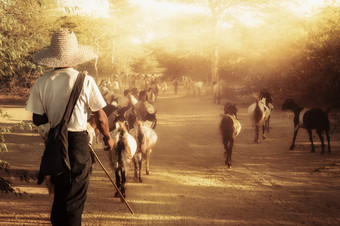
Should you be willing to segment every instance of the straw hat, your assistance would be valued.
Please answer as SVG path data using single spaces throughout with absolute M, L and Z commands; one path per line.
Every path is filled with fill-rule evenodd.
M 89 47 L 85 46 L 80 46 L 74 33 L 68 29 L 60 29 L 53 34 L 51 41 L 51 45 L 45 50 L 39 52 L 33 55 L 33 60 L 37 63 L 50 67 L 70 67 L 87 62 L 97 57 L 93 49 Z

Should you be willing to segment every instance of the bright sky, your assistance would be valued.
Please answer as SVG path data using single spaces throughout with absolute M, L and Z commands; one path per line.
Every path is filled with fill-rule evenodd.
M 162 14 L 171 14 L 192 13 L 200 13 L 204 14 L 210 12 L 206 8 L 201 6 L 189 4 L 182 4 L 174 2 L 163 1 L 149 0 L 130 0 L 131 3 L 136 5 L 142 8 L 147 11 L 154 12 L 159 12 Z
M 166 19 L 174 16 L 190 14 L 209 14 L 209 10 L 206 5 L 190 4 L 181 4 L 173 1 L 147 0 L 129 0 L 131 4 L 133 4 L 140 8 L 146 15 L 152 15 L 153 17 Z M 233 7 L 229 9 L 229 13 L 235 18 L 235 21 L 221 21 L 220 28 L 227 30 L 233 28 L 236 23 L 240 23 L 251 28 L 255 28 L 265 23 L 263 20 L 266 16 L 266 12 L 256 11 L 252 8 L 242 6 L 244 7 Z M 77 6 L 79 8 L 75 13 L 86 14 L 93 17 L 110 18 L 110 3 L 106 0 L 58 0 L 64 7 L 73 7 Z M 332 5 L 340 6 L 340 0 L 290 0 L 288 1 L 282 1 L 282 6 L 288 9 L 293 13 L 299 16 L 308 18 L 319 11 L 323 6 Z M 156 37 L 154 31 L 149 30 L 148 33 L 143 35 L 143 37 L 133 37 L 131 41 L 137 44 L 153 41 Z
M 165 19 L 180 15 L 199 14 L 207 15 L 211 12 L 206 5 L 190 4 L 177 3 L 173 1 L 162 0 L 129 0 L 131 4 L 136 5 L 143 12 L 147 15 L 152 15 L 153 17 Z M 226 30 L 234 27 L 236 23 L 240 23 L 251 28 L 254 28 L 264 24 L 263 19 L 267 16 L 265 12 L 261 12 L 260 9 L 255 10 L 250 7 L 242 7 L 233 7 L 229 9 L 229 14 L 235 18 L 235 21 L 222 21 L 219 27 Z M 86 14 L 93 17 L 110 18 L 110 3 L 106 0 L 58 0 L 63 6 L 72 8 L 76 6 L 79 8 L 76 13 Z M 340 6 L 340 0 L 290 0 L 288 1 L 282 1 L 282 6 L 288 9 L 295 14 L 302 17 L 310 17 L 320 9 L 330 4 Z M 152 41 L 156 38 L 155 31 L 150 30 L 142 36 L 132 37 L 131 41 L 136 44 L 145 43 Z
M 139 7 L 144 11 L 159 16 L 164 17 L 182 14 L 205 14 L 209 13 L 209 9 L 205 6 L 189 4 L 182 4 L 170 1 L 144 0 L 130 0 L 130 3 L 134 4 Z M 100 17 L 110 17 L 109 8 L 109 2 L 106 0 L 60 0 L 58 1 L 67 7 L 72 7 L 77 6 L 81 9 L 77 12 L 88 14 L 89 16 Z M 306 17 L 312 16 L 317 10 L 329 4 L 340 5 L 340 0 L 292 0 L 288 2 L 284 1 L 284 6 L 291 10 L 294 13 Z M 255 12 L 250 9 L 242 8 L 235 8 L 233 14 L 242 23 L 250 27 L 255 27 L 263 23 L 261 17 L 264 15 L 260 12 Z M 233 25 L 227 24 L 222 24 L 222 27 L 230 27 Z
M 294 13 L 302 17 L 309 17 L 311 16 L 323 7 L 325 7 L 329 5 L 334 5 L 339 6 L 340 4 L 340 0 L 294 0 L 290 2 L 285 2 L 286 7 Z

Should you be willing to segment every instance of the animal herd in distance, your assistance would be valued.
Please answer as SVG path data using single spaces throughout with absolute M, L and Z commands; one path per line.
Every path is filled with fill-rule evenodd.
M 329 154 L 331 154 L 330 139 L 330 122 L 328 116 L 329 111 L 325 111 L 320 108 L 305 108 L 296 104 L 294 100 L 290 98 L 287 98 L 282 105 L 282 110 L 291 110 L 294 114 L 294 131 L 292 143 L 289 149 L 293 150 L 295 146 L 295 142 L 297 134 L 300 128 L 306 129 L 309 135 L 309 139 L 311 143 L 311 152 L 315 152 L 315 149 L 313 141 L 312 130 L 316 130 L 321 142 L 321 154 L 324 154 L 325 148 L 323 133 L 327 134 L 326 135 L 328 146 L 327 150 Z M 224 112 L 221 116 L 221 120 L 219 124 L 219 130 L 225 150 L 224 154 L 225 158 L 225 163 L 228 168 L 231 168 L 232 163 L 231 159 L 233 146 L 236 138 L 241 130 L 241 125 L 237 117 L 237 111 L 236 104 L 226 103 L 224 106 Z M 269 126 L 271 113 L 274 107 L 272 96 L 266 89 L 262 89 L 256 101 L 248 107 L 248 114 L 255 129 L 255 135 L 254 142 L 259 144 L 259 134 L 261 128 L 262 130 L 262 138 L 266 139 L 265 132 L 269 133 Z M 214 99 L 214 104 L 216 99 L 219 100 L 215 94 Z

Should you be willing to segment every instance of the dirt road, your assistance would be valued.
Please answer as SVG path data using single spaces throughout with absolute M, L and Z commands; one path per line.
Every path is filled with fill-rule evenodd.
M 194 98 L 182 95 L 175 96 L 171 93 L 160 95 L 157 105 L 158 124 L 156 130 L 159 140 L 151 156 L 150 166 L 151 171 L 149 176 L 145 175 L 143 183 L 134 183 L 132 169 L 128 171 L 127 199 L 135 214 L 131 214 L 123 203 L 118 199 L 113 197 L 114 191 L 112 186 L 101 168 L 96 164 L 92 176 L 83 218 L 83 225 L 340 225 L 340 133 L 331 134 L 332 154 L 320 155 L 320 144 L 316 135 L 316 153 L 311 153 L 307 134 L 302 129 L 297 138 L 297 145 L 294 151 L 288 151 L 292 136 L 293 125 L 291 112 L 282 112 L 278 104 L 272 114 L 271 129 L 265 140 L 260 140 L 259 144 L 254 143 L 254 130 L 246 113 L 249 103 L 237 104 L 242 130 L 235 143 L 232 157 L 233 165 L 231 169 L 227 169 L 224 160 L 222 143 L 217 130 L 222 106 L 213 105 L 210 97 Z M 26 225 L 49 224 L 49 215 L 52 199 L 48 197 L 46 190 L 32 182 L 28 184 L 15 179 L 15 183 L 24 194 L 21 198 L 13 195 L 0 193 L 0 225 Z M 12 168 L 35 170 L 38 166 L 43 147 L 38 136 L 29 132 L 16 132 L 6 135 L 6 143 L 10 152 L 2 155 L 1 159 L 11 162 Z M 29 118 L 22 107 L 13 109 L 8 106 L 0 106 L 25 119 Z M 96 152 L 108 169 L 108 162 L 104 152 L 97 145 Z M 2 125 L 9 125 L 14 122 L 14 118 L 6 122 L 2 121 Z

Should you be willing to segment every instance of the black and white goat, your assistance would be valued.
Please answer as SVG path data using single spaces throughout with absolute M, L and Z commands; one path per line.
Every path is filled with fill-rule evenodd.
M 311 144 L 311 151 L 315 153 L 314 143 L 313 145 L 312 129 L 316 129 L 316 130 L 321 142 L 322 148 L 321 154 L 325 153 L 324 152 L 324 139 L 322 133 L 325 132 L 327 138 L 328 146 L 328 153 L 331 154 L 329 130 L 330 132 L 330 123 L 328 117 L 328 113 L 319 108 L 311 108 L 313 109 L 304 108 L 295 103 L 294 99 L 289 98 L 285 100 L 282 106 L 282 110 L 292 110 L 294 113 L 294 134 L 291 146 L 290 145 L 290 150 L 294 149 L 296 137 L 298 132 L 299 128 L 304 128 L 308 131 L 309 137 Z
M 252 124 L 255 126 L 255 137 L 254 141 L 259 144 L 259 130 L 261 126 L 262 128 L 262 136 L 264 140 L 266 138 L 265 133 L 266 128 L 268 127 L 267 122 L 268 119 L 270 115 L 271 111 L 267 106 L 266 103 L 266 98 L 262 98 L 261 100 L 256 100 L 256 102 L 249 106 L 248 109 L 248 115 L 250 116 Z
M 222 117 L 219 128 L 223 143 L 224 144 L 225 152 L 224 154 L 226 158 L 225 162 L 229 169 L 230 167 L 231 169 L 231 158 L 233 145 L 236 137 L 240 132 L 241 130 L 241 125 L 237 118 L 237 111 L 236 104 L 232 104 L 228 103 L 224 105 L 224 114 L 221 115 Z
M 118 116 L 115 121 L 116 127 L 110 134 L 114 141 L 114 146 L 112 150 L 108 154 L 110 166 L 115 174 L 116 184 L 123 196 L 126 197 L 125 193 L 126 173 L 126 169 L 135 155 L 137 148 L 137 143 L 135 139 L 128 132 L 126 127 L 125 120 L 122 116 Z M 119 196 L 118 192 L 116 192 L 115 197 Z
M 145 116 L 144 121 L 138 121 L 137 119 L 137 115 L 136 108 L 133 107 L 126 112 L 126 117 L 128 125 L 128 129 L 130 130 L 134 128 L 139 124 L 141 123 L 153 129 L 155 129 L 157 124 L 157 120 L 156 113 L 158 112 L 149 113 L 147 110 Z

